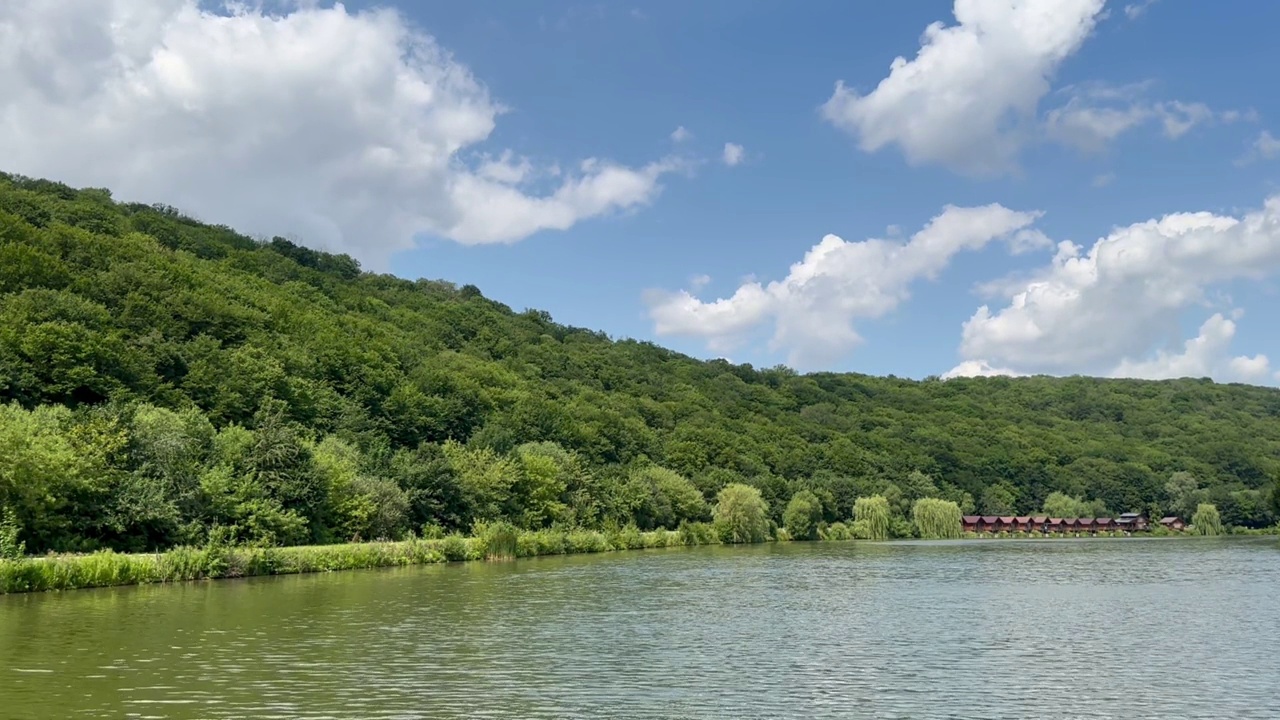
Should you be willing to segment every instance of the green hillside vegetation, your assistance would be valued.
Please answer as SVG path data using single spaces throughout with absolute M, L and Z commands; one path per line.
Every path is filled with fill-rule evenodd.
M 557 324 L 543 311 L 513 311 L 470 286 L 363 272 L 351 257 L 317 252 L 281 238 L 261 240 L 193 220 L 170 207 L 115 203 L 108 191 L 0 174 L 0 534 L 11 551 L 142 551 L 214 543 L 263 546 L 313 544 L 470 532 L 477 523 L 508 522 L 520 528 L 670 529 L 719 517 L 731 540 L 752 540 L 787 524 L 801 537 L 844 536 L 853 525 L 855 499 L 882 496 L 892 518 L 858 522 L 896 536 L 915 534 L 912 509 L 921 497 L 953 501 L 965 513 L 1030 513 L 1050 499 L 1098 514 L 1131 511 L 1189 516 L 1204 503 L 1216 505 L 1224 529 L 1268 527 L 1276 522 L 1275 478 L 1280 468 L 1280 390 L 1193 379 L 1163 382 L 1039 377 L 916 381 L 700 361 L 650 344 Z

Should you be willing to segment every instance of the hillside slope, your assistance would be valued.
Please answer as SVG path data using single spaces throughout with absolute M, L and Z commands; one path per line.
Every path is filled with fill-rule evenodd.
M 240 541 L 291 543 L 401 534 L 428 525 L 465 529 L 478 520 L 509 519 L 522 525 L 636 523 L 647 528 L 706 516 L 705 500 L 730 481 L 759 486 L 778 518 L 787 499 L 801 488 L 817 490 L 828 521 L 848 517 L 856 496 L 884 491 L 899 509 L 925 494 L 950 498 L 985 512 L 1030 512 L 1057 490 L 1114 511 L 1185 512 L 1199 500 L 1215 501 L 1228 524 L 1258 526 L 1274 523 L 1273 480 L 1280 468 L 1280 390 L 1191 379 L 1165 382 L 1039 377 L 915 381 L 703 362 L 645 343 L 555 324 L 544 312 L 514 312 L 470 286 L 365 273 L 350 257 L 319 253 L 278 238 L 265 243 L 185 217 L 173 208 L 114 203 L 108 191 L 2 175 L 0 196 L 0 505 L 30 550 L 160 547 L 218 536 Z

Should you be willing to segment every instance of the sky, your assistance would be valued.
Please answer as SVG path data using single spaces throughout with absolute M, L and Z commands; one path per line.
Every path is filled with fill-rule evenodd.
M 0 170 L 108 189 L 120 200 L 169 203 L 203 220 L 355 256 L 368 270 L 471 284 L 516 310 L 542 308 L 560 322 L 654 342 L 696 356 L 750 364 L 909 377 L 1044 373 L 1280 384 L 1280 97 L 1274 90 L 1280 4 L 1241 0 L 1195 3 L 1178 0 L 919 0 L 909 3 L 737 0 L 383 2 L 135 0 L 6 0 L 0 4 Z

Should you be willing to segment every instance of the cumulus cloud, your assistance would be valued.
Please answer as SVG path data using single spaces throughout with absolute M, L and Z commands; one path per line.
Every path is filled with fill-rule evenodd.
M 785 278 L 765 284 L 752 280 L 743 283 L 730 297 L 705 302 L 687 290 L 674 292 L 651 289 L 644 295 L 657 335 L 701 337 L 715 352 L 725 352 L 741 344 L 750 334 L 772 323 L 771 351 L 787 351 L 789 363 L 796 368 L 814 367 L 837 360 L 862 340 L 854 327 L 854 320 L 884 316 L 907 299 L 914 281 L 935 278 L 958 252 L 978 250 L 1000 238 L 1016 249 L 1040 244 L 1044 237 L 1028 229 L 1039 213 L 1014 211 L 997 204 L 967 208 L 948 206 L 907 241 L 875 238 L 853 243 L 828 234 L 793 265 Z
M 731 167 L 738 165 L 745 159 L 745 148 L 741 145 L 729 142 L 724 145 L 722 158 L 724 163 Z
M 862 150 L 872 152 L 895 143 L 912 164 L 937 163 L 967 174 L 1005 173 L 1016 165 L 1017 152 L 1035 129 L 1038 102 L 1050 91 L 1051 78 L 1061 63 L 1079 49 L 1094 29 L 1105 0 L 955 0 L 954 11 L 957 25 L 931 24 L 925 30 L 915 59 L 895 58 L 886 77 L 866 96 L 838 81 L 833 96 L 821 107 L 825 119 L 856 137 Z
M 1115 229 L 1087 249 L 1068 241 L 1060 242 L 1051 263 L 1028 276 L 986 286 L 1003 292 L 1004 307 L 981 306 L 964 325 L 960 351 L 964 359 L 1025 372 L 1115 374 L 1163 377 L 1181 373 L 1208 374 L 1229 379 L 1258 379 L 1266 376 L 1269 365 L 1264 356 L 1232 357 L 1228 351 L 1240 313 L 1230 319 L 1218 315 L 1208 318 L 1198 334 L 1179 349 L 1165 350 L 1179 334 L 1179 322 L 1191 308 L 1212 305 L 1214 288 L 1234 280 L 1258 280 L 1280 271 L 1280 196 L 1274 196 L 1259 209 L 1236 217 L 1205 212 L 1177 213 Z
M 958 377 L 992 377 L 1001 376 L 1016 377 L 1023 374 L 1007 368 L 994 368 L 984 361 L 976 360 L 966 360 L 941 376 L 942 379 L 950 379 Z
M 688 130 L 683 126 L 678 126 L 670 135 L 673 142 L 680 143 L 691 139 L 693 136 L 692 132 Z
M 468 244 L 513 242 L 543 229 L 564 229 L 581 220 L 650 203 L 660 191 L 659 179 L 682 166 L 669 158 L 636 168 L 593 158 L 562 174 L 510 153 L 477 155 L 505 110 L 465 66 L 392 10 L 351 11 L 302 1 L 274 14 L 254 4 L 227 2 L 219 13 L 194 0 L 8 0 L 0 4 L 0 153 L 6 170 L 110 188 L 126 199 L 167 202 L 209 219 L 259 234 L 296 234 L 310 244 L 351 253 L 378 264 L 425 232 Z
M 1202 324 L 1196 337 L 1186 340 L 1180 352 L 1158 351 L 1152 359 L 1137 361 L 1124 359 L 1110 375 L 1118 377 L 1161 379 L 1214 376 L 1231 380 L 1254 381 L 1266 379 L 1270 371 L 1269 359 L 1264 355 L 1230 357 L 1229 353 L 1231 341 L 1236 331 L 1236 322 L 1216 312 Z
M 1046 140 L 1068 144 L 1087 151 L 1098 151 L 1127 131 L 1156 123 L 1167 138 L 1179 138 L 1196 126 L 1215 120 L 1231 122 L 1254 115 L 1233 110 L 1217 113 L 1202 103 L 1142 98 L 1146 83 L 1117 87 L 1094 83 L 1062 88 L 1066 101 L 1042 113 L 1039 107 L 1050 93 L 1053 77 L 1062 62 L 1079 50 L 1105 15 L 1104 0 L 954 0 L 955 26 L 937 22 L 926 27 L 916 58 L 897 57 L 891 64 L 889 74 L 865 96 L 840 81 L 820 111 L 825 119 L 856 138 L 862 151 L 873 152 L 895 144 L 911 165 L 938 164 L 971 177 L 998 175 L 1016 170 L 1019 152 L 1027 145 Z M 1127 6 L 1125 14 L 1134 19 L 1149 6 L 1150 2 Z

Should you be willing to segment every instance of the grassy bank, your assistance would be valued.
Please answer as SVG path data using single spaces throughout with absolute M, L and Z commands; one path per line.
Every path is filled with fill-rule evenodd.
M 417 538 L 404 541 L 264 548 L 222 546 L 182 547 L 160 553 L 128 554 L 106 551 L 88 554 L 50 555 L 0 561 L 0 594 L 256 576 L 318 572 L 463 561 L 715 544 L 720 541 L 709 524 L 693 523 L 676 530 L 640 531 L 633 527 L 607 532 L 584 530 L 521 531 L 503 524 L 480 528 L 475 536 L 451 535 L 439 538 Z

